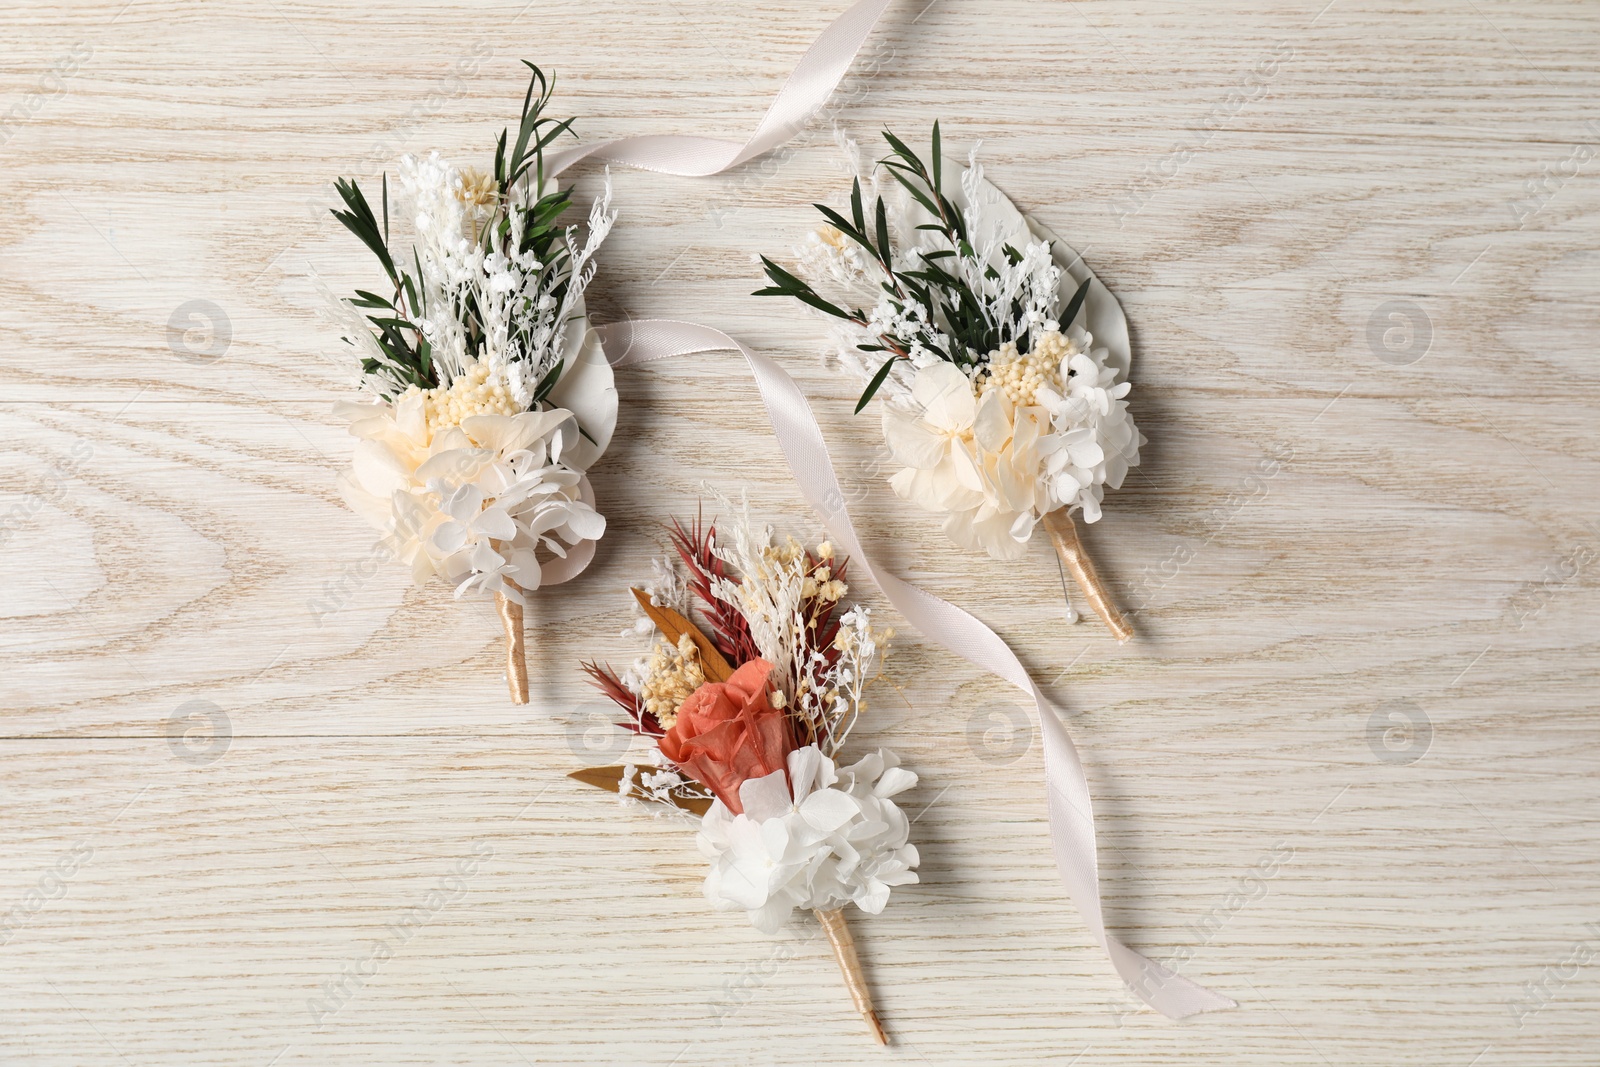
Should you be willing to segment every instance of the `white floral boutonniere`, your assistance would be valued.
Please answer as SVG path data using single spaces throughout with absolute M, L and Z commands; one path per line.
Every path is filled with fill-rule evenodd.
M 383 180 L 381 221 L 355 180 L 336 183 L 346 208 L 332 213 L 376 255 L 388 282 L 381 292 L 358 290 L 348 299 L 326 293 L 369 401 L 338 404 L 358 439 L 351 468 L 338 482 L 348 504 L 386 535 L 386 544 L 421 583 L 440 577 L 456 592 L 495 596 L 508 637 L 508 678 L 514 702 L 528 701 L 521 618 L 527 592 L 567 580 L 585 569 L 605 528 L 585 473 L 606 449 L 616 423 L 617 401 L 611 369 L 585 314 L 584 293 L 596 270 L 594 256 L 615 220 L 608 183 L 582 226 L 560 222 L 572 195 L 545 175 L 544 150 L 572 125 L 545 116 L 552 87 L 539 67 L 528 64 L 532 74 L 515 137 L 501 133 L 489 169 L 453 165 L 434 153 L 401 159 L 398 227 L 409 231 L 411 248 L 399 253 L 392 240 L 388 179 Z
M 1069 258 L 985 179 L 975 156 L 948 182 L 936 122 L 929 165 L 892 133 L 884 133 L 893 152 L 879 164 L 893 179 L 899 196 L 877 195 L 868 209 L 859 178 L 852 188 L 848 215 L 817 204 L 827 221 L 798 253 L 798 275 L 762 256 L 770 285 L 756 294 L 792 297 L 835 319 L 831 346 L 844 368 L 866 384 L 855 410 L 881 397 L 884 440 L 900 468 L 889 480 L 897 495 L 943 517 L 945 531 L 958 545 L 1004 560 L 1021 559 L 1037 526 L 1043 524 L 1090 601 L 1121 640 L 1132 634 L 1083 553 L 1071 514 L 1098 521 L 1105 488 L 1119 488 L 1144 442 L 1128 411 L 1126 324 L 1115 301 L 1076 256 Z M 1097 338 L 1089 322 L 1110 328 L 1111 338 Z

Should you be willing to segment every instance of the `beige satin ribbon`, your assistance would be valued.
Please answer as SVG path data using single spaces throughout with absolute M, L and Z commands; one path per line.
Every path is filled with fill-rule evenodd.
M 1105 623 L 1119 642 L 1126 642 L 1135 632 L 1110 599 L 1108 592 L 1083 546 L 1075 523 L 1067 508 L 1062 507 L 1045 515 L 1042 522 L 1065 568 L 1073 577 L 1083 592 L 1089 604 Z
M 818 910 L 814 912 L 828 938 L 836 960 L 844 977 L 847 989 L 858 1012 L 867 1023 L 875 1038 L 880 1044 L 888 1045 L 889 1041 L 878 1015 L 873 1006 L 871 996 L 855 946 L 853 935 L 845 919 L 842 908 L 826 911 Z
M 1082 913 L 1089 930 L 1131 990 L 1152 1007 L 1174 1019 L 1238 1006 L 1233 1000 L 1197 984 L 1126 946 L 1107 929 L 1102 904 L 1093 808 L 1087 775 L 1057 707 L 1033 681 L 1026 667 L 999 636 L 973 616 L 880 568 L 862 547 L 819 425 L 800 387 L 776 362 L 717 330 L 695 324 L 662 320 L 634 320 L 600 328 L 601 340 L 614 367 L 620 367 L 707 351 L 736 350 L 746 359 L 771 420 L 774 434 L 803 497 L 815 508 L 833 543 L 851 558 L 852 575 L 877 584 L 889 602 L 915 628 L 935 642 L 1023 690 L 1034 702 L 1042 735 L 1050 838 L 1063 885 Z
M 507 644 L 507 660 L 506 673 L 511 700 L 515 705 L 526 705 L 529 701 L 529 684 L 526 662 L 524 628 L 524 606 L 502 593 L 497 592 L 495 597 L 497 609 L 505 631 Z

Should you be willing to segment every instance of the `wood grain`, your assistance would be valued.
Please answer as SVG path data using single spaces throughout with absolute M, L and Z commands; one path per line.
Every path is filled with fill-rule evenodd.
M 363 252 L 325 215 L 334 176 L 376 174 L 404 150 L 479 151 L 513 113 L 525 56 L 558 71 L 558 102 L 589 138 L 676 131 L 742 137 L 840 0 L 829 4 L 402 3 L 88 1 L 5 7 L 0 85 L 0 530 L 0 1059 L 9 1064 L 803 1064 L 887 1059 L 944 1064 L 1594 1064 L 1600 1041 L 1600 796 L 1596 705 L 1600 540 L 1600 186 L 1600 11 L 1585 2 L 1180 4 L 925 0 L 896 4 L 828 110 L 790 148 L 717 179 L 614 174 L 623 221 L 603 252 L 596 317 L 675 316 L 719 326 L 780 357 L 812 396 L 865 532 L 899 572 L 978 611 L 1070 709 L 1097 801 L 1108 920 L 1128 940 L 1242 1003 L 1178 1026 L 1134 1007 L 1064 897 L 1046 845 L 1038 738 L 1010 691 L 906 631 L 859 740 L 894 745 L 924 778 L 910 798 L 925 876 L 879 918 L 851 917 L 894 1048 L 870 1047 L 822 940 L 806 925 L 773 942 L 704 906 L 688 828 L 619 811 L 565 773 L 621 755 L 576 667 L 579 656 L 632 657 L 628 589 L 706 482 L 813 534 L 741 364 L 717 354 L 624 373 L 622 426 L 594 481 L 612 530 L 589 573 L 530 608 L 531 706 L 508 704 L 493 607 L 409 587 L 331 486 L 351 446 L 329 406 L 346 393 L 306 273 L 340 284 L 369 277 Z M 876 423 L 849 415 L 853 389 L 816 360 L 817 321 L 776 301 L 753 300 L 755 253 L 784 253 L 844 179 L 840 137 L 873 151 L 883 125 L 918 139 L 937 116 L 951 148 L 979 141 L 992 180 L 1084 254 L 1124 302 L 1135 337 L 1134 413 L 1151 441 L 1144 463 L 1084 538 L 1141 637 L 1119 648 L 1094 620 L 1067 626 L 1048 545 L 1012 568 L 963 555 L 881 486 Z M 183 334 L 196 306 L 227 329 Z

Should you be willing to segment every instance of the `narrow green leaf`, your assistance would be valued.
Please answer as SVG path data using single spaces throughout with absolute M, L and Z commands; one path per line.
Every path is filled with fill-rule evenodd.
M 830 315 L 844 319 L 850 319 L 850 315 L 839 307 L 827 301 L 808 289 L 808 290 L 794 294 L 796 298 L 809 305 Z
M 535 402 L 542 402 L 554 388 L 560 378 L 561 373 L 564 368 L 564 359 L 550 369 L 540 380 L 535 390 L 534 397 Z
M 876 230 L 876 236 L 880 251 L 879 257 L 886 270 L 891 270 L 890 266 L 892 262 L 887 223 L 885 201 L 880 197 L 876 202 L 875 226 Z
M 824 205 L 815 205 L 834 227 L 840 230 L 840 232 L 871 252 L 873 248 L 863 229 L 859 229 L 854 226 L 836 211 Z
M 1084 302 L 1093 278 L 1083 281 L 1065 307 L 1058 321 L 1060 328 L 1064 333 L 1076 318 Z
M 854 413 L 859 414 L 887 379 L 898 357 L 893 357 L 886 360 L 870 381 L 855 407 Z

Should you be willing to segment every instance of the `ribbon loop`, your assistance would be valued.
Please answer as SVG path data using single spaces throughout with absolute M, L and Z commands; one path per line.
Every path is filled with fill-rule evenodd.
M 546 173 L 554 177 L 591 154 L 610 162 L 671 175 L 700 177 L 718 174 L 786 143 L 800 131 L 833 93 L 890 0 L 858 0 L 820 34 L 797 64 L 747 141 L 742 143 L 694 135 L 643 135 L 581 146 L 553 153 L 547 158 Z

